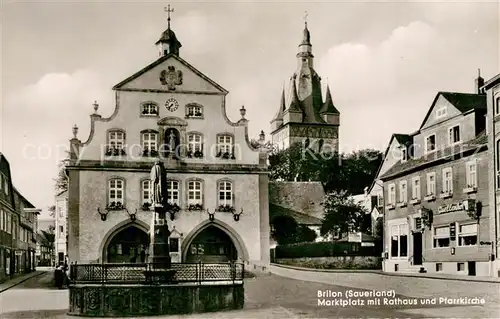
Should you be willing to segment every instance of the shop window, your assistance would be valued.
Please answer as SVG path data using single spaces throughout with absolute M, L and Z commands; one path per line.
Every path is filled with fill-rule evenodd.
M 440 248 L 449 247 L 450 245 L 450 227 L 448 226 L 443 226 L 441 227 L 436 227 L 434 228 L 433 239 L 433 247 L 436 248 Z
M 408 224 L 403 224 L 401 225 L 393 225 L 391 228 L 391 257 L 395 258 L 402 257 L 407 257 L 408 253 Z
M 458 236 L 459 240 L 458 245 L 461 246 L 470 246 L 477 245 L 477 223 L 473 223 L 471 224 L 460 225 L 459 227 L 459 231 Z
M 457 263 L 457 271 L 461 272 L 464 271 L 465 271 L 465 263 Z

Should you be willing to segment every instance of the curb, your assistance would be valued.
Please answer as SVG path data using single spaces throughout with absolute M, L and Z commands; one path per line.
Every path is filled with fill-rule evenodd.
M 46 273 L 46 271 L 41 271 L 43 272 L 33 274 L 32 276 L 27 276 L 29 277 L 24 278 L 18 282 L 14 283 L 13 284 L 9 286 L 4 288 L 0 288 L 0 293 L 4 293 L 3 292 L 8 290 L 28 280 L 39 276 Z
M 475 279 L 455 278 L 439 277 L 429 276 L 425 276 L 414 274 L 392 273 L 384 272 L 376 270 L 358 270 L 326 269 L 320 269 L 308 268 L 286 265 L 276 264 L 272 263 L 269 265 L 284 268 L 293 269 L 295 270 L 313 272 L 336 273 L 371 273 L 385 276 L 402 277 L 410 277 L 427 279 L 442 280 L 460 281 L 467 282 L 492 283 L 500 285 L 500 281 L 489 280 L 487 279 L 481 280 Z

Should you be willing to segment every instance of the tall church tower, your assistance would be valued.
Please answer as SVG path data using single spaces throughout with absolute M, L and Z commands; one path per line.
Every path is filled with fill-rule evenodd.
M 333 103 L 328 85 L 324 102 L 321 90 L 321 79 L 314 69 L 313 65 L 314 59 L 310 38 L 311 38 L 306 21 L 302 39 L 297 55 L 297 69 L 290 78 L 288 99 L 285 99 L 285 88 L 283 90 L 279 107 L 277 112 L 271 123 L 271 129 L 272 143 L 281 149 L 287 148 L 292 144 L 298 142 L 317 151 L 335 152 L 339 150 L 338 134 L 340 122 L 340 114 Z

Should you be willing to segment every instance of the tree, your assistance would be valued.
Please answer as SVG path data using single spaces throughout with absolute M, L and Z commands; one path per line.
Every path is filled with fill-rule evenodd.
M 376 219 L 374 233 L 373 235 L 374 239 L 381 241 L 383 237 L 383 232 L 384 228 L 383 223 L 383 219 L 384 218 L 380 217 Z
M 55 217 L 55 213 L 56 207 L 55 205 L 52 205 L 48 207 L 48 212 L 49 210 L 50 214 L 51 217 Z
M 272 233 L 273 237 L 279 245 L 283 245 L 293 243 L 295 244 L 298 231 L 298 225 L 294 218 L 284 215 L 275 217 L 272 221 L 272 225 L 274 229 Z
M 338 192 L 334 191 L 327 194 L 323 203 L 322 204 L 324 208 L 324 215 L 320 231 L 322 236 L 329 235 L 333 236 L 336 234 L 344 234 L 352 232 L 364 231 L 363 227 L 366 211 L 364 207 L 357 203 L 356 204 L 352 198 L 349 198 L 347 191 Z
M 375 177 L 382 160 L 382 153 L 376 150 L 368 149 L 346 154 L 342 154 L 334 153 L 330 154 L 324 153 L 317 153 L 310 149 L 306 149 L 302 143 L 295 143 L 287 149 L 282 150 L 272 153 L 269 158 L 271 180 L 298 181 L 318 181 L 322 183 L 327 193 L 333 191 L 346 191 L 350 194 L 358 194 L 363 193 L 365 187 L 370 185 Z
M 58 167 L 58 173 L 57 178 L 54 179 L 55 183 L 55 189 L 56 193 L 60 193 L 65 191 L 68 190 L 69 180 L 68 176 L 66 172 L 66 168 L 69 164 L 70 162 L 70 158 L 66 158 L 59 162 Z
M 317 235 L 315 231 L 305 225 L 299 225 L 297 233 L 296 240 L 297 243 L 306 242 L 312 242 L 316 239 Z

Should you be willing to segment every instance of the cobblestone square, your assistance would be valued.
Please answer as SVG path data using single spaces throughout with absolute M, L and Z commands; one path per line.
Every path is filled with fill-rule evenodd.
M 498 318 L 500 314 L 498 289 L 498 284 L 437 280 L 431 281 L 421 278 L 387 277 L 379 278 L 378 274 L 366 274 L 354 276 L 345 273 L 341 274 L 316 273 L 287 270 L 286 275 L 293 275 L 296 279 L 288 278 L 274 274 L 259 276 L 245 281 L 245 306 L 243 310 L 236 311 L 161 317 L 162 318 L 351 318 L 427 318 L 431 317 L 450 318 Z M 72 317 L 66 315 L 68 307 L 68 291 L 52 288 L 52 273 L 48 272 L 40 276 L 31 279 L 0 294 L 0 309 L 1 318 L 11 319 L 26 318 L 52 318 L 59 319 Z M 328 291 L 332 294 L 342 295 L 344 300 L 358 299 L 357 295 L 366 293 L 366 291 L 385 291 L 394 289 L 396 293 L 395 299 L 408 300 L 417 300 L 417 305 L 368 305 L 368 298 L 360 297 L 363 304 L 342 306 L 330 305 L 318 305 L 318 291 Z M 421 300 L 437 297 L 455 298 L 461 296 L 485 298 L 486 304 L 481 306 L 427 305 L 420 304 Z M 349 290 L 357 296 L 350 298 L 346 295 Z M 310 279 L 318 281 L 330 281 L 332 283 L 314 282 Z M 326 301 L 336 299 L 326 297 Z M 337 285 L 332 284 L 336 280 Z

